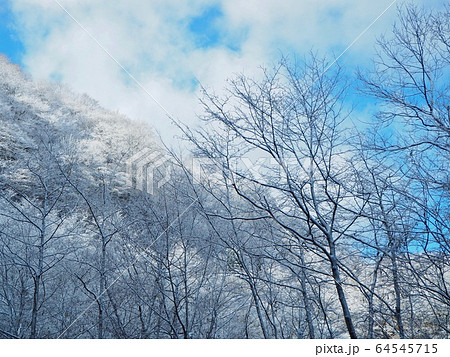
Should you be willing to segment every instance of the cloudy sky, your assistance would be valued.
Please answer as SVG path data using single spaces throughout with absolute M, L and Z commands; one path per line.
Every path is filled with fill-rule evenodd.
M 296 56 L 302 57 L 312 49 L 331 59 L 336 58 L 381 14 L 386 11 L 369 29 L 339 60 L 349 68 L 367 65 L 374 50 L 376 37 L 390 30 L 396 15 L 396 7 L 405 1 L 397 1 L 386 12 L 393 0 L 129 0 L 0 0 L 0 52 L 5 54 L 14 62 L 19 64 L 36 79 L 44 79 L 63 82 L 77 92 L 87 93 L 109 109 L 121 111 L 134 119 L 148 122 L 168 141 L 178 133 L 162 108 L 183 123 L 196 126 L 196 113 L 202 113 L 198 103 L 199 83 L 208 88 L 219 90 L 224 87 L 226 79 L 237 73 L 257 75 L 260 66 L 270 66 L 283 54 L 292 58 Z M 109 52 L 156 100 L 160 106 L 122 70 L 104 51 Z M 438 8 L 443 0 L 409 0 L 415 3 Z

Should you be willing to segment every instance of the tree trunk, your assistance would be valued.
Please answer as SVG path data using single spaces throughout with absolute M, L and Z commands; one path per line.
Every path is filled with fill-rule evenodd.
M 31 317 L 30 334 L 30 339 L 35 339 L 37 336 L 37 316 L 39 308 L 40 298 L 40 288 L 42 280 L 43 268 L 44 253 L 44 249 L 46 230 L 46 213 L 47 215 L 46 206 L 46 197 L 44 197 L 44 204 L 41 222 L 41 228 L 39 244 L 38 259 L 38 267 L 36 276 L 34 278 L 34 284 L 33 301 Z
M 339 300 L 343 313 L 345 322 L 350 338 L 354 339 L 358 338 L 354 327 L 350 311 L 348 305 L 343 287 L 336 255 L 334 243 L 332 240 L 332 237 L 327 237 L 330 245 L 330 259 L 332 274 L 337 292 Z
M 368 316 L 369 320 L 368 325 L 368 329 L 367 338 L 371 340 L 374 336 L 374 305 L 373 301 L 375 290 L 376 285 L 378 277 L 378 270 L 380 265 L 383 258 L 382 259 L 382 256 L 377 259 L 377 260 L 374 272 L 373 273 L 372 281 L 369 293 L 368 304 L 369 304 L 368 309 Z
M 305 309 L 307 323 L 308 327 L 309 336 L 310 340 L 315 338 L 314 324 L 313 323 L 311 311 L 311 307 L 307 291 L 307 287 L 306 280 L 307 280 L 306 273 L 304 268 L 301 269 L 300 278 L 300 280 Z M 302 267 L 305 265 L 303 250 L 301 250 L 300 255 L 301 263 Z
M 399 333 L 399 338 L 404 339 L 405 337 L 404 326 L 403 326 L 401 306 L 401 297 L 399 279 L 397 260 L 394 251 L 391 256 L 392 262 L 393 282 L 394 286 L 395 298 L 395 316 Z
M 104 319 L 103 313 L 104 313 L 103 295 L 106 287 L 106 246 L 107 244 L 106 239 L 102 234 L 102 245 L 100 273 L 99 295 L 98 300 L 98 330 L 97 339 L 103 339 L 104 331 L 103 321 Z

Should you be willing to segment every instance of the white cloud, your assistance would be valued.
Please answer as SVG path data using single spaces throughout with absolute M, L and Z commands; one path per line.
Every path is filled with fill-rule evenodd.
M 201 0 L 190 1 L 174 0 L 58 0 L 121 64 L 123 64 L 168 111 L 183 122 L 194 126 L 196 122 L 195 113 L 200 111 L 197 98 L 198 92 L 193 91 L 189 84 L 194 76 L 205 86 L 221 89 L 226 78 L 243 71 L 251 75 L 256 73 L 258 66 L 266 64 L 270 65 L 282 51 L 307 52 L 312 46 L 323 54 L 340 53 L 392 1 L 328 0 L 317 1 L 313 0 L 219 0 L 215 1 Z M 146 121 L 160 131 L 164 139 L 171 139 L 177 132 L 160 108 L 140 89 L 135 85 L 91 38 L 52 0 L 12 0 L 13 9 L 19 22 L 20 32 L 26 51 L 24 63 L 28 71 L 37 79 L 55 78 L 70 85 L 74 90 L 87 93 L 108 108 L 121 111 L 133 118 Z M 197 48 L 187 29 L 190 17 L 201 15 L 205 9 L 215 4 L 221 6 L 224 16 L 219 21 L 221 33 L 230 38 L 241 38 L 240 51 L 232 51 L 226 45 L 210 48 Z M 389 29 L 396 10 L 392 8 L 354 47 L 346 56 L 353 63 L 367 59 L 373 47 L 375 35 Z

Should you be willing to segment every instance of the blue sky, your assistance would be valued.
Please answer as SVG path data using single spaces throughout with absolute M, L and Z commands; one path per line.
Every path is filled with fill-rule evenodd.
M 205 49 L 223 46 L 233 51 L 239 52 L 241 48 L 242 43 L 245 39 L 247 34 L 247 30 L 245 26 L 243 26 L 232 33 L 229 32 L 226 23 L 226 18 L 220 5 L 221 4 L 213 4 L 208 6 L 200 13 L 188 19 L 187 31 L 192 35 L 192 41 L 194 45 L 199 48 Z
M 14 17 L 11 11 L 8 0 L 7 2 L 0 2 L 0 52 L 8 56 L 12 62 L 19 64 L 22 56 L 24 52 L 24 47 L 18 35 L 15 30 L 15 26 Z
M 224 32 L 219 22 L 224 19 L 222 10 L 219 4 L 213 4 L 204 9 L 201 13 L 191 17 L 187 21 L 187 28 L 191 34 L 193 45 L 200 48 L 206 49 L 223 45 L 234 51 L 239 51 L 240 42 L 238 38 L 234 37 L 232 41 Z M 18 26 L 14 14 L 11 10 L 10 1 L 0 3 L 0 53 L 5 54 L 13 63 L 22 64 L 21 59 L 24 54 L 25 49 L 20 37 L 20 32 L 16 31 Z
M 189 20 L 188 29 L 192 32 L 195 42 L 197 46 L 205 48 L 214 46 L 220 43 L 221 38 L 222 34 L 220 29 L 218 23 L 223 16 L 221 8 L 217 5 L 206 8 L 200 15 L 196 16 Z
M 312 49 L 320 56 L 326 56 L 330 60 L 339 55 L 393 0 L 368 1 L 352 0 L 164 0 L 59 0 L 69 13 L 106 49 L 176 118 L 188 125 L 197 125 L 197 114 L 202 114 L 198 98 L 200 94 L 198 83 L 221 94 L 228 78 L 240 73 L 256 78 L 261 75 L 261 67 L 272 67 L 282 54 L 292 58 L 305 56 Z M 134 119 L 148 122 L 167 139 L 178 134 L 164 113 L 140 88 L 133 83 L 95 42 L 52 0 L 0 0 L 0 51 L 19 64 L 34 78 L 62 82 L 77 92 L 86 93 L 111 110 L 118 110 Z M 376 37 L 390 30 L 397 13 L 394 5 L 373 26 L 339 61 L 352 69 L 369 64 L 373 54 Z M 441 0 L 409 0 L 417 3 L 438 4 Z M 358 102 L 361 111 L 367 102 L 364 98 Z

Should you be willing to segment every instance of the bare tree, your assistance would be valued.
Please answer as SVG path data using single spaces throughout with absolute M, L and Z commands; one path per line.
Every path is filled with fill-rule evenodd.
M 346 85 L 337 67 L 334 73 L 323 74 L 327 64 L 314 58 L 310 64 L 305 64 L 301 72 L 284 62 L 272 72 L 264 71 L 263 81 L 256 81 L 241 76 L 231 82 L 226 96 L 222 99 L 213 94 L 205 92 L 204 104 L 206 113 L 204 120 L 211 124 L 211 129 L 195 133 L 185 130 L 187 135 L 197 147 L 201 154 L 218 162 L 236 193 L 254 206 L 259 214 L 264 214 L 311 249 L 324 260 L 328 262 L 330 271 L 340 303 L 344 322 L 350 337 L 356 338 L 357 334 L 346 297 L 344 273 L 340 261 L 340 249 L 348 244 L 346 232 L 360 216 L 355 211 L 354 197 L 350 194 L 345 164 L 345 147 L 341 129 L 347 116 L 342 103 Z M 263 154 L 273 161 L 276 167 L 264 167 L 265 173 L 253 175 L 250 169 L 236 166 L 233 161 L 240 157 L 261 158 Z M 279 170 L 279 176 L 274 175 L 275 169 Z
M 0 198 L 5 208 L 0 215 L 11 228 L 2 230 L 2 234 L 5 238 L 2 243 L 2 251 L 16 267 L 23 267 L 28 273 L 20 279 L 24 283 L 23 278 L 31 277 L 33 282 L 29 332 L 29 338 L 38 338 L 38 316 L 40 311 L 45 304 L 47 295 L 51 296 L 49 283 L 52 279 L 48 277 L 48 273 L 57 266 L 71 250 L 67 238 L 72 236 L 74 226 L 70 219 L 73 214 L 74 208 L 69 202 L 75 204 L 67 189 L 68 184 L 63 175 L 55 174 L 59 167 L 66 171 L 66 175 L 70 175 L 71 163 L 60 160 L 59 155 L 63 155 L 65 147 L 56 141 L 51 128 L 47 127 L 35 130 L 34 135 L 35 141 L 29 149 L 31 151 L 26 160 L 21 161 L 12 167 L 10 172 L 4 172 Z
M 448 5 L 437 11 L 424 10 L 412 5 L 399 7 L 399 15 L 391 36 L 382 37 L 378 42 L 378 52 L 371 73 L 358 75 L 363 83 L 362 91 L 376 98 L 381 109 L 377 114 L 374 125 L 378 130 L 376 137 L 370 144 L 363 146 L 361 150 L 370 150 L 378 162 L 389 161 L 397 177 L 403 177 L 402 188 L 397 185 L 385 185 L 397 198 L 397 207 L 404 206 L 402 215 L 413 217 L 411 222 L 402 226 L 393 223 L 400 220 L 396 217 L 389 227 L 385 225 L 386 232 L 407 237 L 409 244 L 402 259 L 410 268 L 409 276 L 416 284 L 411 286 L 435 311 L 448 304 L 448 280 L 444 276 L 448 268 L 449 241 L 447 237 L 450 231 L 448 223 L 449 191 L 450 130 L 449 91 L 450 55 L 449 48 L 450 22 Z M 448 333 L 448 323 L 441 313 L 435 313 L 437 324 Z M 439 278 L 435 281 L 436 274 L 425 274 L 426 268 L 437 268 Z M 397 311 L 399 333 L 403 336 L 400 320 L 401 313 Z M 393 263 L 396 255 L 391 254 Z

